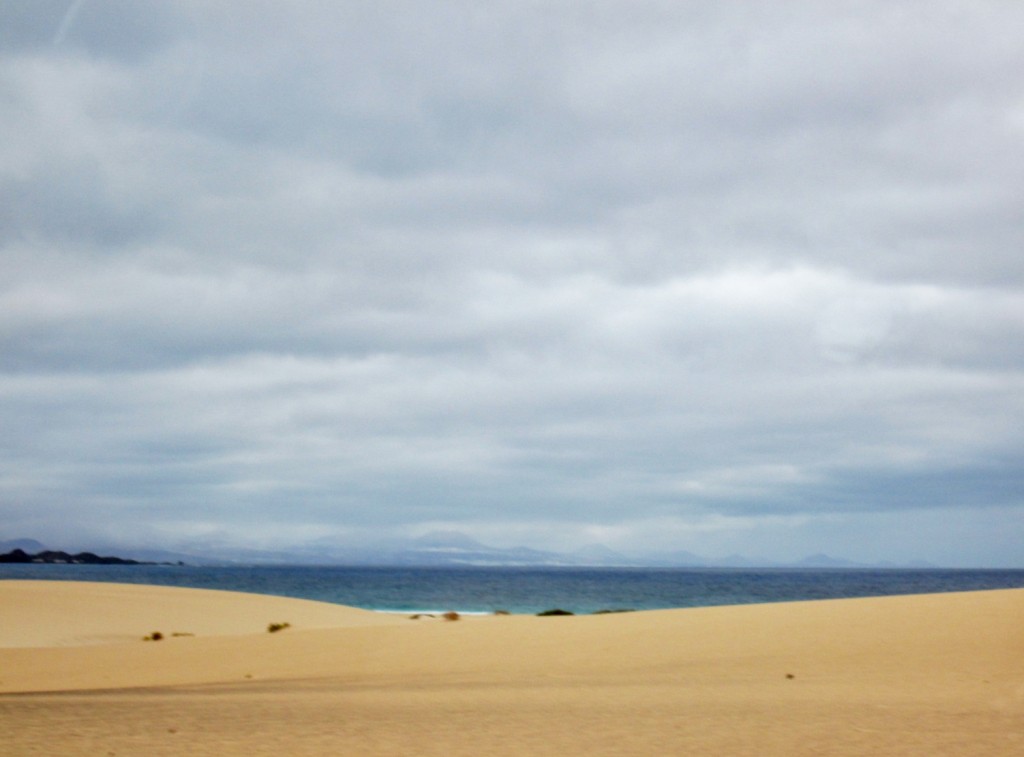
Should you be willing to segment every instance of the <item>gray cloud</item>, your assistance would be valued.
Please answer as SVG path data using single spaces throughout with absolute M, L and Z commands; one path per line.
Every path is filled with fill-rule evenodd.
M 562 548 L 600 540 L 624 550 L 746 551 L 780 559 L 825 549 L 855 557 L 1021 565 L 1020 531 L 1024 331 L 1019 198 L 1024 195 L 1019 30 L 1024 12 L 1003 3 L 869 3 L 856 6 L 620 3 L 487 6 L 394 4 L 97 3 L 12 4 L 0 12 L 0 493 L 4 533 L 50 539 L 280 545 L 318 539 L 352 541 L 451 526 L 492 541 Z

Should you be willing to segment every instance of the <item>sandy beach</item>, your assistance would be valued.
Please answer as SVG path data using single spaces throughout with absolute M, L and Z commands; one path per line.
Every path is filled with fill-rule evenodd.
M 75 582 L 0 581 L 0 742 L 6 755 L 32 755 L 59 751 L 93 755 L 479 755 L 566 754 L 865 755 L 1016 755 L 1024 753 L 1024 590 L 1012 590 L 546 618 L 502 616 L 445 621 L 383 614 L 303 600 L 176 588 Z M 267 633 L 269 623 L 289 623 L 284 631 Z M 143 641 L 156 630 L 163 639 Z

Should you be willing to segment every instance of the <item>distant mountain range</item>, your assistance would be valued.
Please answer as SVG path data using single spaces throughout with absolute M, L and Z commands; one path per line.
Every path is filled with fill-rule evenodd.
M 102 551 L 119 552 L 119 560 L 204 565 L 267 564 L 418 566 L 657 567 L 724 568 L 790 567 L 806 568 L 921 568 L 936 567 L 926 563 L 860 563 L 823 554 L 812 555 L 795 562 L 779 562 L 736 555 L 720 558 L 709 558 L 683 550 L 639 557 L 625 555 L 601 544 L 595 544 L 567 553 L 538 550 L 526 547 L 500 548 L 486 545 L 460 532 L 438 531 L 398 544 L 357 548 L 337 546 L 325 543 L 288 550 L 222 549 L 215 552 L 199 551 L 192 553 L 151 549 L 135 549 L 104 547 Z M 68 553 L 50 550 L 35 539 L 0 540 L 0 553 L 16 550 L 31 554 L 47 553 L 64 556 Z

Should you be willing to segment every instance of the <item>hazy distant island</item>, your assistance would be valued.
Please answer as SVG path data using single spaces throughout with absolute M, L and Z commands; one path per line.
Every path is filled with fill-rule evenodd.
M 76 554 L 54 549 L 32 538 L 0 539 L 0 563 L 227 566 L 232 565 L 334 565 L 413 567 L 570 567 L 735 569 L 786 568 L 810 569 L 897 568 L 935 568 L 932 564 L 921 562 L 860 562 L 819 553 L 790 562 L 735 554 L 724 557 L 707 557 L 683 550 L 642 555 L 622 554 L 602 544 L 591 544 L 570 552 L 545 551 L 523 546 L 507 548 L 484 544 L 459 531 L 434 531 L 413 539 L 361 546 L 327 545 L 323 544 L 273 550 L 222 547 L 214 552 L 180 552 L 156 548 L 108 547 L 126 557 L 102 557 L 98 554 L 109 548 L 75 544 Z

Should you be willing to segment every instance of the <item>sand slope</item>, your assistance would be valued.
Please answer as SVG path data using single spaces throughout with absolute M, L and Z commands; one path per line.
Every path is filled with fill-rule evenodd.
M 0 742 L 26 755 L 41 744 L 102 754 L 841 754 L 1015 755 L 1024 753 L 1024 590 L 665 611 L 571 618 L 500 617 L 436 624 L 301 601 L 191 590 L 36 582 L 0 582 L 0 644 L 0 692 L 56 692 L 0 696 Z M 156 629 L 197 631 L 196 636 L 141 643 L 138 629 Z M 63 616 L 65 632 L 32 631 L 34 623 Z M 294 627 L 277 634 L 265 633 L 266 622 L 288 620 Z M 63 646 L 24 646 L 34 638 Z
M 220 591 L 157 586 L 88 582 L 0 580 L 0 609 L 4 621 L 0 625 L 0 647 L 41 647 L 134 642 L 157 629 L 168 636 L 175 632 L 194 634 L 198 636 L 255 634 L 265 631 L 269 623 L 286 621 L 303 628 L 329 628 L 393 623 L 396 619 L 385 615 L 332 604 L 279 597 Z

